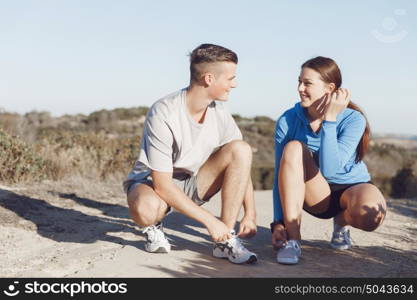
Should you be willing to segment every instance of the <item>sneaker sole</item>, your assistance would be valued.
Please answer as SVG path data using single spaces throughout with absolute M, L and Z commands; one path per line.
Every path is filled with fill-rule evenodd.
M 225 255 L 225 253 L 221 251 L 217 251 L 217 247 L 212 253 L 213 257 L 219 258 L 223 258 L 227 259 L 228 257 L 226 253 Z
M 331 248 L 335 250 L 347 250 L 351 248 L 352 246 L 345 245 L 343 246 L 337 246 L 330 244 Z
M 251 256 L 250 256 L 248 260 L 240 263 L 236 262 L 234 262 L 230 260 L 229 261 L 235 264 L 252 264 L 256 262 L 257 262 L 257 256 L 253 255 Z M 213 257 L 224 259 L 228 259 L 228 256 L 221 255 L 217 255 L 213 253 Z
M 257 257 L 254 255 L 252 255 L 246 262 L 246 264 L 252 264 L 257 262 Z
M 298 264 L 299 261 L 290 260 L 280 259 L 282 260 L 278 260 L 277 259 L 278 263 L 286 265 L 294 265 Z
M 166 248 L 162 247 L 160 247 L 155 251 L 152 253 L 168 253 L 169 252 Z
M 158 247 L 160 248 L 155 249 L 157 250 L 151 251 L 150 250 L 145 248 L 146 251 L 150 253 L 168 253 L 171 251 L 169 250 L 168 250 L 164 247 Z

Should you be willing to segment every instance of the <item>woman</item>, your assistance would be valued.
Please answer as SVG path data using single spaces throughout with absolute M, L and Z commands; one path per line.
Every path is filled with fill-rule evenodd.
M 299 79 L 298 90 L 301 101 L 282 115 L 276 123 L 275 140 L 275 176 L 273 193 L 274 207 L 274 220 L 271 224 L 273 246 L 278 249 L 277 262 L 285 264 L 297 264 L 301 253 L 300 242 L 301 238 L 300 231 L 301 213 L 303 209 L 313 216 L 324 219 L 333 218 L 334 229 L 331 244 L 334 249 L 350 249 L 351 241 L 347 225 L 367 231 L 373 231 L 383 222 L 386 210 L 386 203 L 382 194 L 372 182 L 363 158 L 367 150 L 370 137 L 369 125 L 363 113 L 350 99 L 350 91 L 341 88 L 342 80 L 341 73 L 336 63 L 331 58 L 317 57 L 307 61 L 302 65 Z

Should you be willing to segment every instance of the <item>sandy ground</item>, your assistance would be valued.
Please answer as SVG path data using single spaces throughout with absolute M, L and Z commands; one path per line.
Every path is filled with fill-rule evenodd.
M 304 213 L 302 222 L 303 254 L 300 263 L 295 266 L 278 265 L 275 259 L 276 255 L 270 244 L 269 223 L 272 217 L 271 191 L 257 191 L 255 195 L 258 218 L 258 235 L 246 242 L 246 246 L 257 253 L 259 259 L 256 265 L 234 265 L 225 260 L 217 259 L 211 256 L 212 244 L 205 228 L 194 221 L 177 213 L 172 214 L 165 219 L 165 230 L 173 246 L 170 254 L 151 254 L 144 251 L 144 237 L 129 217 L 124 196 L 118 184 L 108 185 L 78 181 L 64 183 L 47 182 L 34 186 L 0 186 L 0 253 L 1 277 L 417 277 L 417 208 L 412 206 L 391 202 L 384 225 L 372 233 L 352 229 L 351 233 L 354 243 L 353 249 L 348 251 L 334 251 L 329 246 L 332 225 L 330 220 L 318 220 Z M 204 207 L 217 216 L 220 211 L 220 199 L 218 195 Z

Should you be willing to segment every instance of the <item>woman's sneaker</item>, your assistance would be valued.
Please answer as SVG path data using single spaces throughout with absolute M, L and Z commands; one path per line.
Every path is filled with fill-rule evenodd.
M 286 244 L 281 248 L 278 250 L 277 255 L 277 259 L 278 263 L 285 264 L 297 264 L 301 255 L 301 249 L 300 242 L 296 240 L 288 240 Z
M 171 248 L 171 246 L 165 235 L 163 231 L 162 224 L 160 221 L 159 223 L 144 228 L 142 231 L 145 235 L 146 238 L 145 249 L 147 252 L 156 253 L 166 253 L 170 252 Z
M 352 246 L 352 241 L 350 237 L 350 232 L 347 228 L 343 227 L 343 229 L 339 231 L 334 231 L 331 239 L 330 244 L 333 249 L 342 250 L 346 250 L 351 248 Z
M 241 264 L 245 263 L 249 264 L 257 262 L 257 255 L 245 248 L 242 244 L 240 240 L 236 235 L 234 229 L 232 232 L 232 238 L 223 242 L 217 243 L 214 244 L 213 252 L 213 256 L 219 258 L 227 258 L 231 262 L 237 264 Z

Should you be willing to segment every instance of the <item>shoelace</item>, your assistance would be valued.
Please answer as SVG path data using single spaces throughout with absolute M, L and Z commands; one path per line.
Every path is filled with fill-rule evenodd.
M 350 245 L 352 242 L 352 240 L 351 239 L 349 230 L 348 230 L 344 232 L 343 233 L 343 239 L 349 243 Z
M 349 233 L 349 230 L 343 230 L 341 231 L 337 231 L 333 232 L 333 236 L 336 238 L 346 239 L 344 238 L 348 237 Z
M 296 241 L 291 240 L 287 242 L 285 246 L 285 248 L 293 248 L 298 251 L 299 250 L 301 249 L 299 245 Z
M 235 235 L 233 235 L 231 239 L 228 242 L 232 247 L 237 249 L 238 250 L 244 250 L 245 248 L 242 244 L 239 238 Z
M 342 240 L 350 244 L 354 243 L 353 242 L 352 238 L 350 236 L 350 231 L 348 230 L 342 230 L 344 231 L 334 232 L 333 235 L 334 238 Z
M 152 225 L 147 227 L 141 231 L 145 234 L 147 234 L 148 240 L 153 241 L 151 242 L 161 240 L 163 235 L 162 231 L 162 227 L 160 226 L 158 226 Z

